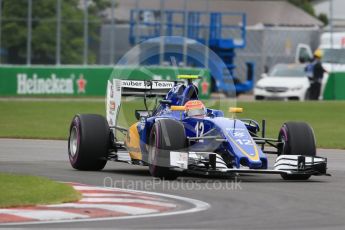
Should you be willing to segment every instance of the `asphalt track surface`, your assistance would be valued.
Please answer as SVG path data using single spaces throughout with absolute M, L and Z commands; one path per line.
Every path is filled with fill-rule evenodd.
M 119 163 L 109 162 L 104 170 L 100 172 L 82 172 L 74 170 L 70 167 L 66 153 L 67 141 L 27 140 L 0 139 L 0 171 L 45 176 L 56 180 L 76 182 L 92 185 L 103 186 L 105 181 L 107 186 L 117 186 L 125 188 L 132 188 L 187 197 L 210 203 L 210 208 L 204 211 L 179 215 L 131 219 L 68 223 L 41 224 L 16 227 L 49 228 L 107 228 L 146 229 L 239 229 L 330 229 L 345 229 L 345 151 L 337 150 L 318 150 L 320 156 L 328 157 L 328 168 L 333 177 L 314 177 L 306 182 L 288 182 L 281 179 L 279 175 L 242 175 L 237 178 L 214 178 L 185 176 L 170 184 L 166 182 L 155 182 L 150 176 L 146 167 L 136 166 Z M 274 156 L 269 157 L 272 163 Z

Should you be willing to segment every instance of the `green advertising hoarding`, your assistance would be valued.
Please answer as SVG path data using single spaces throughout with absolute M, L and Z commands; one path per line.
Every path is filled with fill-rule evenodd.
M 111 77 L 123 79 L 148 80 L 154 79 L 157 80 L 175 80 L 177 74 L 187 74 L 204 76 L 197 83 L 200 90 L 200 96 L 203 98 L 208 98 L 210 94 L 211 83 L 209 72 L 203 69 L 191 68 L 157 67 L 130 67 L 86 66 L 0 66 L 0 96 L 79 96 L 83 97 L 98 96 L 105 96 L 107 82 Z
M 324 100 L 345 100 L 345 73 L 341 72 L 335 72 L 337 73 L 332 73 L 330 74 L 326 85 L 325 88 L 323 96 Z

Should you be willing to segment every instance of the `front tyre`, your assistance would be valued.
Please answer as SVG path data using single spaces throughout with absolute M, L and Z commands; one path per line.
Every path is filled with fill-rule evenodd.
M 316 156 L 316 144 L 313 130 L 307 123 L 301 122 L 286 122 L 282 127 L 279 133 L 278 140 L 282 143 L 278 148 L 278 155 L 293 155 L 312 156 Z M 310 178 L 310 175 L 282 175 L 282 178 L 286 180 L 306 180 Z
M 98 115 L 94 114 L 82 114 L 80 115 L 76 115 L 73 119 L 70 126 L 70 133 L 68 141 L 68 153 L 70 162 L 73 168 L 80 170 L 97 171 L 101 170 L 105 167 L 107 160 L 108 151 L 110 144 L 110 129 L 106 120 L 103 116 Z
M 171 119 L 162 119 L 156 121 L 151 130 L 149 141 L 149 145 L 148 149 L 149 155 L 149 169 L 150 173 L 153 177 L 157 177 L 162 179 L 171 180 L 175 180 L 178 176 L 177 172 L 170 170 L 170 151 L 185 151 L 186 147 L 186 137 L 184 127 L 182 123 Z

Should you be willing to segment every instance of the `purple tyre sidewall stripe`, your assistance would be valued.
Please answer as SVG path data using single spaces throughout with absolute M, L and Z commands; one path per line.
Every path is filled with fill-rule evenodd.
M 281 131 L 279 132 L 283 133 L 285 143 L 287 140 L 288 142 L 288 138 L 286 126 L 284 125 L 281 129 Z

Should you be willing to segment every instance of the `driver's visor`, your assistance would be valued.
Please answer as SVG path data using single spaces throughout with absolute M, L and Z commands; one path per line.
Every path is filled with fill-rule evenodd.
M 206 112 L 204 108 L 199 108 L 201 109 L 193 109 L 187 110 L 187 115 L 188 117 L 203 116 L 207 113 Z

